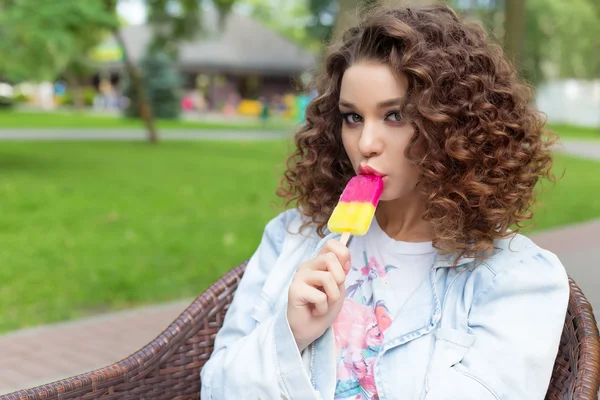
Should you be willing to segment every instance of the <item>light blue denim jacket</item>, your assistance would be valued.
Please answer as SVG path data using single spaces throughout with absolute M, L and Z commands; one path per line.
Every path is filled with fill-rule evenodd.
M 383 343 L 373 370 L 380 400 L 443 400 L 532 400 L 543 399 L 547 390 L 565 318 L 569 292 L 567 275 L 562 265 L 554 254 L 540 248 L 525 236 L 515 235 L 508 239 L 497 241 L 495 254 L 479 265 L 469 258 L 463 258 L 453 267 L 453 255 L 438 254 L 427 281 L 422 284 L 393 318 L 391 326 L 385 331 Z M 339 238 L 333 233 L 322 239 L 307 228 L 300 233 L 301 218 L 297 210 L 288 210 L 267 224 L 260 246 L 251 259 L 221 329 L 216 337 L 214 352 L 202 371 L 201 400 L 267 399 L 290 400 L 333 399 L 336 381 L 336 356 L 332 328 L 328 330 L 301 354 L 296 345 L 286 318 L 287 292 L 298 264 L 316 255 L 326 240 Z

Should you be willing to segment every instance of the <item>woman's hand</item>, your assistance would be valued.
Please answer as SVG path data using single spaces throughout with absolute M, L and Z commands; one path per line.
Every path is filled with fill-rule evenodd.
M 301 352 L 311 343 L 321 336 L 333 323 L 341 310 L 345 296 L 345 277 L 350 268 L 350 255 L 348 249 L 338 241 L 328 240 L 316 257 L 300 264 L 288 291 L 287 318 L 298 347 Z

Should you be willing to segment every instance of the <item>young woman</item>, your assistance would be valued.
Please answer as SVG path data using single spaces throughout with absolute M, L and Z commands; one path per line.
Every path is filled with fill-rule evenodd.
M 550 177 L 551 150 L 543 132 L 544 119 L 531 106 L 531 90 L 520 81 L 498 45 L 492 44 L 479 26 L 463 21 L 446 5 L 426 8 L 377 9 L 344 35 L 342 42 L 330 50 L 316 81 L 317 97 L 308 105 L 306 122 L 295 137 L 297 148 L 289 160 L 279 195 L 296 206 L 268 223 L 260 247 L 251 259 L 216 342 L 214 352 L 202 372 L 202 399 L 327 399 L 528 400 L 543 399 L 548 386 L 566 312 L 569 290 L 566 272 L 557 258 L 518 233 L 519 224 L 530 218 L 535 186 L 539 179 Z M 346 183 L 357 173 L 383 176 L 384 191 L 367 235 L 353 237 L 347 248 L 339 243 L 339 235 L 327 231 L 326 224 Z

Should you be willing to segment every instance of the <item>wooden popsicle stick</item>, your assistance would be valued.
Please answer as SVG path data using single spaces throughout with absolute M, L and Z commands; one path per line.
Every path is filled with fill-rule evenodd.
M 351 234 L 350 232 L 344 232 L 341 237 L 340 242 L 345 246 L 347 246 L 347 244 L 350 238 Z

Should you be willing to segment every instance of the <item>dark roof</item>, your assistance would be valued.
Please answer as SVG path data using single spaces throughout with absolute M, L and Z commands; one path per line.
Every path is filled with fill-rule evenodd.
M 195 40 L 184 42 L 179 46 L 179 67 L 184 70 L 192 70 L 201 69 L 206 71 L 215 70 L 222 72 L 248 72 L 259 71 L 263 73 L 278 74 L 284 75 L 301 73 L 314 67 L 316 59 L 315 55 L 301 48 L 289 40 L 267 28 L 251 18 L 231 12 L 226 18 L 223 31 L 219 33 L 217 12 L 211 8 L 203 11 L 204 31 L 198 34 Z M 147 25 L 135 25 L 122 28 L 122 33 L 130 56 L 135 63 L 139 62 L 152 35 L 151 28 Z M 111 63 L 107 66 L 121 67 L 121 63 Z

